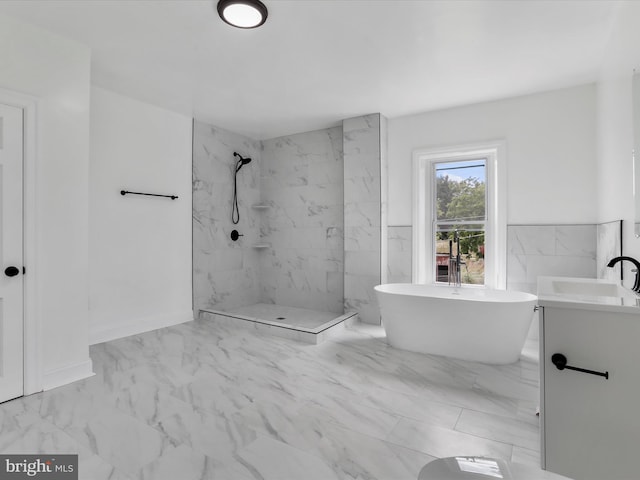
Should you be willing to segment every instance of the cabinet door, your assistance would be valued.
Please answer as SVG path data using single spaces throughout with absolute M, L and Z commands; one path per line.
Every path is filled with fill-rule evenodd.
M 640 404 L 640 316 L 545 307 L 543 321 L 543 346 L 544 366 L 543 410 L 544 452 L 547 470 L 581 480 L 624 480 L 640 477 L 639 463 L 640 455 L 640 416 L 637 411 Z M 608 371 L 610 379 L 571 370 L 559 370 L 550 361 L 554 352 L 566 355 L 568 365 L 597 371 Z

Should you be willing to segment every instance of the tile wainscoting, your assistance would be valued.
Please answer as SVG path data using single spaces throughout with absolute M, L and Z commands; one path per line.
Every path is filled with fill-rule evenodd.
M 596 224 L 587 224 L 585 225 L 507 225 L 507 289 L 537 293 L 537 276 L 560 276 L 596 278 Z
M 520 290 L 535 293 L 536 289 L 537 276 L 548 275 L 583 277 L 602 277 L 603 263 L 613 256 L 620 254 L 620 221 L 597 225 L 593 224 L 581 225 L 508 225 L 507 284 L 508 289 Z M 412 283 L 412 226 L 388 226 L 388 260 L 387 267 L 388 281 L 392 283 Z
M 388 226 L 388 253 L 387 274 L 389 283 L 412 283 L 412 226 Z
M 596 257 L 597 267 L 597 278 L 613 280 L 621 280 L 621 264 L 618 263 L 613 269 L 606 266 L 611 259 L 622 255 L 622 219 L 615 221 L 603 223 L 597 225 L 597 253 Z

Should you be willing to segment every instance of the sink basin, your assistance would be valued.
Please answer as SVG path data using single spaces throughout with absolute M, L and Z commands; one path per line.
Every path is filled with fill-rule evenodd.
M 621 286 L 618 282 L 610 280 L 566 277 L 538 277 L 538 297 L 540 306 L 555 306 L 587 309 L 604 311 L 633 313 L 640 316 L 640 296 L 631 290 Z
M 613 283 L 582 282 L 573 280 L 556 280 L 552 281 L 553 293 L 562 294 L 594 296 L 611 297 L 621 297 L 628 296 L 630 292 L 618 285 Z

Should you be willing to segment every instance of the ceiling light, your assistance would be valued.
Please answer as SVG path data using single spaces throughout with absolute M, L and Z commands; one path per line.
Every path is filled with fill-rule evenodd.
M 230 25 L 240 28 L 248 29 L 257 27 L 265 23 L 268 13 L 266 6 L 260 0 L 220 0 L 217 5 L 217 11 L 222 20 Z

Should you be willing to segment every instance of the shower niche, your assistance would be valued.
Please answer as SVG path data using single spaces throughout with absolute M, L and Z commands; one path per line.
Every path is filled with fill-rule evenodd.
M 259 215 L 267 211 L 270 207 L 270 205 L 262 203 L 257 204 L 252 204 L 251 209 Z M 262 240 L 262 233 L 257 242 L 252 244 L 252 248 L 261 250 L 266 249 L 271 247 L 270 243 Z

